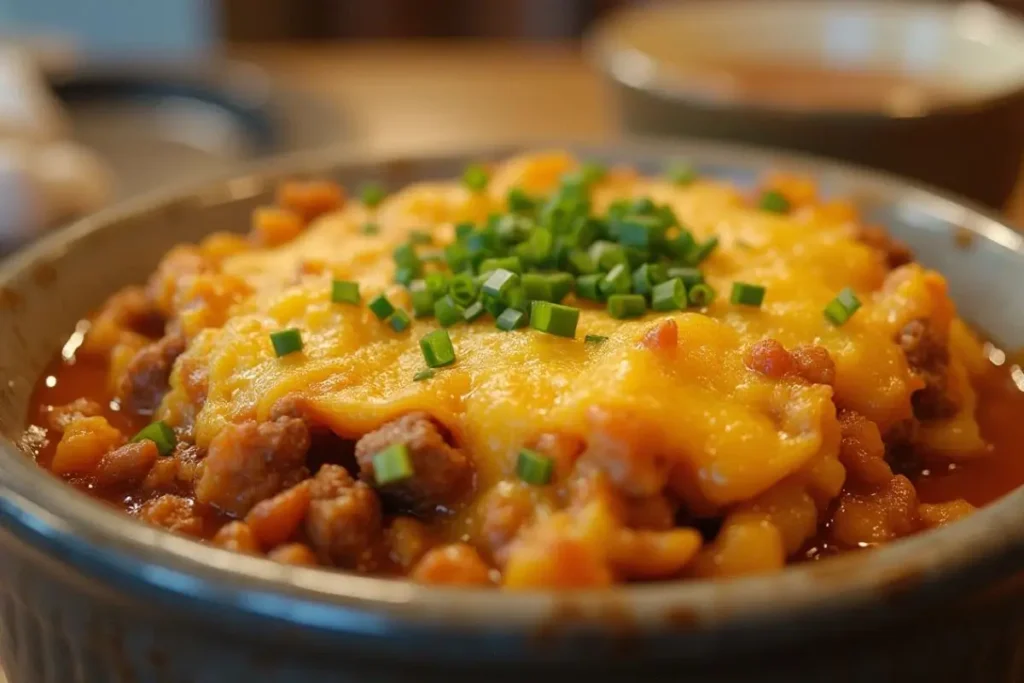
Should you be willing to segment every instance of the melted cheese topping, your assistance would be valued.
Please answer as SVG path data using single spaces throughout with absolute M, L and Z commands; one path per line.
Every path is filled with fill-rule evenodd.
M 279 247 L 236 254 L 223 261 L 223 271 L 247 281 L 254 293 L 233 309 L 224 327 L 201 330 L 176 366 L 162 414 L 173 421 L 175 407 L 188 402 L 184 369 L 205 368 L 208 385 L 207 399 L 195 416 L 195 441 L 204 448 L 225 423 L 266 418 L 277 399 L 296 393 L 306 398 L 316 420 L 343 437 L 355 439 L 402 413 L 423 409 L 444 423 L 475 461 L 480 490 L 513 475 L 517 450 L 545 432 L 572 434 L 585 441 L 602 413 L 626 416 L 661 455 L 671 459 L 673 488 L 695 509 L 719 508 L 755 499 L 795 476 L 809 480 L 830 479 L 821 496 L 835 496 L 843 479 L 835 461 L 839 443 L 836 404 L 856 410 L 885 430 L 911 417 L 911 393 L 921 387 L 893 336 L 912 318 L 929 318 L 949 324 L 954 314 L 941 276 L 912 265 L 893 283 L 879 253 L 855 240 L 853 224 L 826 211 L 805 210 L 786 217 L 758 211 L 735 187 L 705 180 L 685 187 L 616 170 L 594 188 L 594 207 L 600 212 L 616 198 L 645 195 L 670 206 L 699 239 L 717 234 L 721 245 L 701 267 L 720 296 L 705 312 L 650 313 L 638 320 L 616 321 L 590 302 L 565 302 L 583 308 L 575 340 L 555 337 L 530 329 L 502 333 L 490 317 L 449 328 L 458 361 L 426 382 L 411 381 L 424 364 L 417 340 L 438 325 L 433 319 L 420 320 L 398 334 L 363 307 L 329 302 L 331 277 L 359 280 L 364 302 L 380 291 L 408 309 L 406 291 L 393 284 L 392 248 L 406 240 L 410 230 L 431 230 L 438 245 L 451 241 L 454 222 L 485 219 L 489 213 L 503 210 L 507 188 L 518 185 L 533 193 L 551 191 L 576 161 L 561 153 L 514 158 L 496 169 L 486 194 L 473 195 L 456 182 L 415 184 L 389 197 L 375 212 L 353 202 L 337 213 L 320 218 L 295 240 Z M 790 379 L 772 380 L 744 366 L 743 350 L 765 337 L 786 345 L 816 344 L 827 348 L 836 364 L 836 388 Z M 836 328 L 821 315 L 824 306 L 847 285 L 855 288 L 865 305 L 847 324 Z M 639 343 L 646 331 L 667 317 L 677 322 L 679 346 L 662 353 Z M 731 305 L 727 296 L 733 281 L 763 284 L 768 293 L 760 310 Z M 302 330 L 303 352 L 276 358 L 268 334 L 290 326 Z M 969 411 L 949 421 L 962 437 L 951 447 L 965 454 L 978 449 L 977 428 Z M 943 423 L 932 423 L 927 439 L 941 442 Z M 381 227 L 378 235 L 364 235 L 360 229 L 370 219 Z M 610 337 L 601 345 L 583 343 L 586 333 Z

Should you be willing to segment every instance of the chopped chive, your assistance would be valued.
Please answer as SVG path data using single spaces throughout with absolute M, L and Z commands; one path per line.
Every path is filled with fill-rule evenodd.
M 574 289 L 575 281 L 571 274 L 563 272 L 559 272 L 546 276 L 551 284 L 552 292 L 552 301 L 556 303 L 560 302 Z
M 595 241 L 587 251 L 600 270 L 608 271 L 618 264 L 628 265 L 628 259 L 624 250 L 621 245 L 612 242 L 604 241 Z
M 493 296 L 500 297 L 510 288 L 516 286 L 519 281 L 519 276 L 515 273 L 509 270 L 502 268 L 498 268 L 492 272 L 488 278 L 483 283 L 482 288 L 484 292 Z
M 715 289 L 706 284 L 701 283 L 689 288 L 688 297 L 689 305 L 702 308 L 710 305 L 713 301 L 716 295 Z
M 507 289 L 502 298 L 504 303 L 510 308 L 525 312 L 527 307 L 528 301 L 524 288 L 518 285 Z
M 510 331 L 520 327 L 525 323 L 525 313 L 512 307 L 506 309 L 497 317 L 496 324 L 496 328 L 506 331 Z
M 692 266 L 698 265 L 710 256 L 713 251 L 717 248 L 719 241 L 718 236 L 712 236 L 704 242 L 694 246 L 689 252 L 686 257 L 686 261 Z
M 704 275 L 699 269 L 690 267 L 672 267 L 667 270 L 667 278 L 677 278 L 681 280 L 688 290 L 697 285 L 704 283 Z
M 422 337 L 419 342 L 424 359 L 430 368 L 437 368 L 452 364 L 455 360 L 455 352 L 447 330 L 438 329 Z
M 576 279 L 576 294 L 581 298 L 596 301 L 600 301 L 604 298 L 600 290 L 600 283 L 603 278 L 602 274 L 590 274 L 581 276 Z
M 510 189 L 507 195 L 507 203 L 510 211 L 517 213 L 528 213 L 533 211 L 536 207 L 536 202 L 528 196 L 522 188 L 515 187 Z
M 670 181 L 677 185 L 685 186 L 694 182 L 698 176 L 695 170 L 691 165 L 681 162 L 677 162 L 668 168 L 666 175 Z
M 448 288 L 449 296 L 458 304 L 463 307 L 467 306 L 476 300 L 479 292 L 478 288 L 472 277 L 468 275 L 462 274 L 452 278 L 448 284 Z
M 383 321 L 390 317 L 394 312 L 395 308 L 383 293 L 375 297 L 369 302 L 368 307 L 378 319 Z
M 546 333 L 558 336 L 574 338 L 580 313 L 578 308 L 542 301 L 533 301 L 531 308 L 530 323 L 533 328 Z
M 177 440 L 175 433 L 164 421 L 156 421 L 149 424 L 137 433 L 131 440 L 133 442 L 139 442 L 145 440 L 151 441 L 156 445 L 158 452 L 161 456 L 167 456 L 174 450 Z
M 669 311 L 686 309 L 688 300 L 686 288 L 682 280 L 678 278 L 674 278 L 654 286 L 651 297 L 652 301 L 652 308 L 657 311 Z
M 407 266 L 409 267 L 419 265 L 420 260 L 412 243 L 405 243 L 396 247 L 393 251 L 393 258 L 396 264 L 400 266 Z
M 761 194 L 758 205 L 760 209 L 773 213 L 784 214 L 790 211 L 791 205 L 788 199 L 780 192 L 776 190 L 768 190 Z
M 300 331 L 295 328 L 291 328 L 271 333 L 270 338 L 274 350 L 277 357 L 280 357 L 303 350 L 303 343 Z
M 660 221 L 656 217 L 650 216 L 632 216 L 616 224 L 619 243 L 623 245 L 643 248 L 647 248 L 659 241 L 662 236 L 663 228 Z
M 586 185 L 591 185 L 603 179 L 607 174 L 607 167 L 601 164 L 594 162 L 585 162 L 580 169 L 580 178 Z
M 842 290 L 833 300 L 828 303 L 824 309 L 824 316 L 835 325 L 840 326 L 849 320 L 852 316 L 862 305 L 852 288 L 848 287 Z
M 531 300 L 554 301 L 554 294 L 551 282 L 546 275 L 535 273 L 528 273 L 522 276 L 522 285 L 526 298 Z
M 429 317 L 434 314 L 434 306 L 435 298 L 429 290 L 425 280 L 414 280 L 409 287 L 410 297 L 415 317 L 420 318 Z
M 486 310 L 482 302 L 477 301 L 466 307 L 463 313 L 463 317 L 465 321 L 470 323 L 481 317 L 486 311 Z
M 357 305 L 361 303 L 361 299 L 360 295 L 358 282 L 339 280 L 332 280 L 331 301 L 335 303 L 345 303 Z
M 401 266 L 395 270 L 395 281 L 408 287 L 411 282 L 422 275 L 422 267 L 418 264 L 415 266 Z
M 449 277 L 442 273 L 431 273 L 425 276 L 424 280 L 427 290 L 435 299 L 447 293 Z
M 633 318 L 642 316 L 646 311 L 646 301 L 642 295 L 634 294 L 614 294 L 608 298 L 607 311 L 610 316 L 617 319 Z
M 674 256 L 680 258 L 685 258 L 689 255 L 696 245 L 695 239 L 689 230 L 681 229 L 678 235 L 667 243 L 664 247 Z
M 666 273 L 665 269 L 661 264 L 653 263 L 644 263 L 635 270 L 632 277 L 632 288 L 634 293 L 647 295 L 651 293 L 654 286 L 662 282 L 666 279 Z
M 461 222 L 455 225 L 454 229 L 457 240 L 463 240 L 476 231 L 476 228 L 474 224 L 470 222 Z
M 373 222 L 367 222 L 363 224 L 361 230 L 362 234 L 367 235 L 376 235 L 380 233 L 379 225 Z
M 587 334 L 584 338 L 585 343 L 600 344 L 608 340 L 607 336 L 591 334 Z
M 475 164 L 467 167 L 464 172 L 462 177 L 463 183 L 470 191 L 478 193 L 486 189 L 489 181 L 489 175 L 486 169 L 480 165 Z
M 599 289 L 602 295 L 606 296 L 610 296 L 614 294 L 627 294 L 631 291 L 632 281 L 627 265 L 620 264 L 612 268 L 599 283 Z
M 372 459 L 375 480 L 378 486 L 382 486 L 410 478 L 414 473 L 412 461 L 405 443 L 396 443 L 375 454 Z
M 598 269 L 594 260 L 587 251 L 577 250 L 573 250 L 568 254 L 567 259 L 568 266 L 572 271 L 578 275 L 583 275 L 595 273 Z
M 402 332 L 410 326 L 411 320 L 408 314 L 403 310 L 397 309 L 388 320 L 389 324 L 395 332 Z
M 375 208 L 382 202 L 386 195 L 385 191 L 382 186 L 376 183 L 367 183 L 362 186 L 360 193 L 361 200 L 363 204 L 370 208 Z
M 464 309 L 455 302 L 449 294 L 442 297 L 434 302 L 434 315 L 439 323 L 444 327 L 449 327 L 464 319 Z
M 433 378 L 437 372 L 430 368 L 422 370 L 418 371 L 413 377 L 413 381 L 418 382 Z
M 507 307 L 505 303 L 499 298 L 485 293 L 482 297 L 482 302 L 486 311 L 496 319 Z
M 763 301 L 766 291 L 765 287 L 741 282 L 733 282 L 730 298 L 730 303 L 738 305 L 742 305 L 756 307 L 760 307 Z
M 515 256 L 508 256 L 510 257 L 492 258 L 484 259 L 480 264 L 479 271 L 483 273 L 494 271 L 501 269 L 509 271 L 516 274 L 521 274 L 523 270 L 521 262 L 519 258 Z
M 532 450 L 523 448 L 518 455 L 516 465 L 516 474 L 523 481 L 530 484 L 540 486 L 547 485 L 551 481 L 554 471 L 554 459 Z

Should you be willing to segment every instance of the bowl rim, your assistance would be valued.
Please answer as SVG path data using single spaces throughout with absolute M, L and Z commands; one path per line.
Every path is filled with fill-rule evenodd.
M 599 70 L 618 85 L 682 105 L 718 113 L 733 112 L 740 116 L 754 116 L 804 120 L 878 122 L 906 122 L 968 115 L 993 108 L 1024 98 L 1024 72 L 1010 85 L 949 102 L 932 105 L 910 114 L 897 114 L 881 109 L 836 109 L 814 106 L 788 105 L 782 102 L 764 102 L 753 98 L 719 99 L 682 86 L 678 81 L 666 76 L 659 60 L 641 49 L 629 44 L 616 35 L 619 22 L 626 18 L 668 6 L 676 6 L 685 11 L 698 11 L 703 6 L 725 11 L 728 5 L 752 5 L 758 0 L 690 0 L 684 5 L 661 0 L 653 5 L 624 6 L 610 12 L 588 29 L 584 37 L 584 52 Z M 982 0 L 970 0 L 960 3 L 949 3 L 932 0 L 826 0 L 830 3 L 855 6 L 862 11 L 871 11 L 875 8 L 929 9 L 944 13 L 947 18 L 975 6 L 988 15 L 984 20 L 990 24 L 1010 26 L 1024 37 L 1024 18 Z M 624 60 L 644 59 L 649 66 L 644 79 L 628 79 L 622 77 Z M 820 0 L 786 0 L 791 5 L 821 6 Z
M 426 587 L 407 582 L 284 565 L 207 546 L 145 525 L 86 496 L 43 470 L 6 438 L 0 438 L 0 525 L 89 575 L 117 576 L 125 588 L 172 597 L 175 606 L 230 612 L 336 635 L 359 636 L 375 643 L 399 633 L 417 634 L 425 648 L 451 634 L 484 640 L 494 633 L 572 634 L 584 631 L 622 636 L 622 618 L 628 619 L 632 635 L 683 634 L 713 638 L 771 623 L 771 634 L 745 646 L 758 648 L 819 634 L 814 627 L 823 617 L 884 618 L 893 604 L 920 605 L 941 596 L 960 595 L 1009 574 L 1024 561 L 1024 486 L 958 523 L 904 539 L 869 553 L 849 553 L 825 562 L 796 565 L 776 574 L 720 581 L 666 582 L 569 593 Z M 0 287 L 9 285 L 38 263 L 74 251 L 76 243 L 91 234 L 174 207 L 194 210 L 259 194 L 284 178 L 328 173 L 339 168 L 371 168 L 390 163 L 457 161 L 491 158 L 542 146 L 531 143 L 480 147 L 452 152 L 394 156 L 330 150 L 290 155 L 188 190 L 165 190 L 107 209 L 50 235 L 0 264 Z M 805 155 L 761 148 L 684 140 L 639 139 L 620 143 L 555 144 L 583 156 L 641 156 L 654 161 L 688 156 L 699 164 L 743 168 L 779 167 L 839 180 L 894 202 L 911 202 L 941 216 L 956 215 L 966 229 L 1024 259 L 1024 238 L 985 209 L 891 175 Z M 667 655 L 677 657 L 689 647 L 677 638 Z

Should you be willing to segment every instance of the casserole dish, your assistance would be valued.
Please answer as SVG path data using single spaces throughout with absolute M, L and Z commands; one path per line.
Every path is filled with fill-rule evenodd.
M 48 478 L 10 445 L 3 454 L 3 519 L 4 653 L 14 680 L 318 680 L 466 675 L 500 677 L 562 676 L 568 667 L 608 681 L 619 677 L 676 678 L 681 665 L 698 681 L 702 676 L 733 680 L 813 680 L 826 671 L 842 681 L 918 675 L 952 681 L 984 671 L 988 679 L 1011 674 L 1017 648 L 1010 589 L 995 598 L 981 590 L 1012 574 L 1021 555 L 1018 492 L 956 524 L 873 551 L 795 567 L 777 575 L 731 581 L 627 587 L 607 591 L 506 594 L 466 589 L 428 588 L 397 581 L 325 573 L 232 554 L 139 526 Z M 419 179 L 456 176 L 469 161 L 503 156 L 506 151 L 380 162 L 335 159 L 328 155 L 290 160 L 192 193 L 147 200 L 91 218 L 30 249 L 4 267 L 0 315 L 4 392 L 0 410 L 5 437 L 21 439 L 31 387 L 68 329 L 115 288 L 142 280 L 170 246 L 228 226 L 245 226 L 253 208 L 268 201 L 278 180 L 297 175 L 329 176 L 350 187 L 371 176 L 394 188 Z M 985 214 L 890 178 L 777 154 L 695 144 L 638 143 L 619 146 L 573 148 L 579 156 L 654 171 L 669 157 L 686 156 L 701 173 L 750 186 L 770 167 L 811 174 L 827 195 L 852 195 L 872 220 L 883 223 L 914 248 L 922 262 L 946 273 L 953 297 L 997 343 L 1011 347 L 1024 338 L 1021 321 L 1004 314 L 1015 306 L 1014 274 L 1021 258 L 1021 237 Z M 124 268 L 94 268 L 121 255 Z M 936 638 L 956 640 L 936 651 Z

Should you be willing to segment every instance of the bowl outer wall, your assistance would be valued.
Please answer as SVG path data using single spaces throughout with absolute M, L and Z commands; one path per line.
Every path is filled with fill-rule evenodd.
M 59 564 L 64 580 L 93 582 L 98 596 L 222 632 L 229 630 L 248 638 L 282 637 L 302 647 L 376 656 L 401 649 L 405 656 L 430 660 L 577 661 L 610 635 L 641 647 L 645 658 L 705 660 L 728 642 L 732 652 L 761 652 L 852 632 L 865 632 L 926 606 L 959 604 L 978 589 L 1024 565 L 1024 492 L 1018 490 L 963 522 L 874 551 L 792 568 L 777 575 L 723 582 L 694 582 L 630 587 L 604 592 L 507 594 L 503 592 L 426 588 L 406 583 L 285 566 L 196 544 L 130 520 L 53 479 L 6 441 L 0 444 L 0 524 L 5 542 L 42 562 Z M 466 162 L 503 156 L 509 149 L 379 161 L 353 159 L 336 152 L 291 158 L 198 190 L 145 199 L 95 215 L 39 243 L 0 267 L 0 431 L 13 442 L 22 435 L 30 388 L 74 323 L 119 286 L 142 281 L 168 247 L 220 229 L 246 229 L 251 208 L 267 201 L 278 178 L 327 174 L 351 186 L 371 176 L 394 188 L 419 178 L 455 176 Z M 580 155 L 655 171 L 669 158 L 687 157 L 700 171 L 750 185 L 769 167 L 813 173 L 825 193 L 855 197 L 870 218 L 886 224 L 915 248 L 922 261 L 947 273 L 953 295 L 973 320 L 1004 344 L 1024 344 L 1024 317 L 1005 314 L 1024 310 L 1022 237 L 980 210 L 887 176 L 784 153 L 701 143 L 650 141 L 601 146 L 569 145 Z M 975 236 L 967 249 L 958 237 L 965 230 Z

